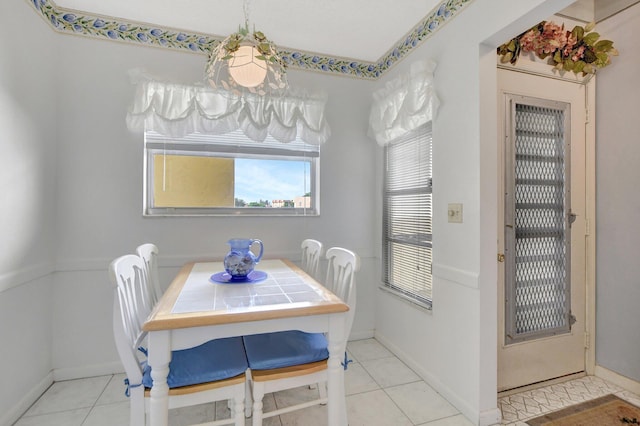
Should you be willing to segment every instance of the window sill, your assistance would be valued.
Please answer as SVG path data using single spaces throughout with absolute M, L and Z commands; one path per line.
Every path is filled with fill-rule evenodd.
M 312 210 L 275 208 L 269 209 L 221 209 L 217 210 L 205 209 L 168 209 L 148 209 L 143 212 L 143 217 L 147 218 L 160 217 L 316 217 L 320 214 Z
M 432 313 L 432 304 L 425 303 L 421 301 L 414 299 L 407 295 L 389 288 L 384 285 L 378 285 L 379 290 L 380 290 L 390 294 L 404 302 L 410 304 L 411 306 L 429 313 Z

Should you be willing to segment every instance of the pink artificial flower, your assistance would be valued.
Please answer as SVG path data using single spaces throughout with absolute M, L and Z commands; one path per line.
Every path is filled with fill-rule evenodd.
M 573 49 L 577 42 L 577 38 L 570 32 L 568 32 L 568 35 L 566 44 L 564 47 L 563 52 L 563 56 L 568 57 L 571 53 L 572 49 Z
M 543 37 L 544 43 L 542 49 L 543 52 L 548 54 L 552 53 L 566 45 L 567 41 L 567 34 L 564 30 L 564 25 L 560 26 L 552 22 L 546 22 L 543 26 L 542 39 Z
M 537 39 L 539 34 L 537 31 L 532 29 L 527 32 L 520 38 L 520 42 L 521 48 L 524 52 L 535 51 L 537 48 Z
M 585 47 L 586 46 L 580 46 L 572 57 L 572 61 L 576 62 L 583 58 L 584 57 Z

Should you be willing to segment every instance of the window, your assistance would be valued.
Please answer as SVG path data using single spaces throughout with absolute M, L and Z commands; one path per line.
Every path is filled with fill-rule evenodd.
M 383 281 L 387 289 L 420 305 L 431 308 L 432 302 L 432 278 L 431 273 L 432 251 L 432 144 L 431 121 L 385 146 L 385 175 L 383 205 Z
M 319 146 L 307 144 L 298 139 L 289 143 L 281 143 L 269 136 L 262 142 L 256 142 L 249 139 L 240 130 L 220 135 L 208 135 L 196 133 L 175 139 L 152 131 L 145 131 L 145 143 L 144 216 L 197 215 L 281 215 L 290 216 L 319 214 L 318 192 Z

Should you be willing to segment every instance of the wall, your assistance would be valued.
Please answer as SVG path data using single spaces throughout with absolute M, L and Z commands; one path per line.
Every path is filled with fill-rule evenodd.
M 4 246 L 0 256 L 0 333 L 3 383 L 0 396 L 0 424 L 38 396 L 38 390 L 50 383 L 52 368 L 59 379 L 121 371 L 111 336 L 111 291 L 106 272 L 110 260 L 149 240 L 160 246 L 161 279 L 166 286 L 183 261 L 195 258 L 221 257 L 226 251 L 225 240 L 240 234 L 262 238 L 270 255 L 298 257 L 300 240 L 309 237 L 355 249 L 363 258 L 357 314 L 352 338 L 369 337 L 375 327 L 377 335 L 475 423 L 488 424 L 496 414 L 495 376 L 496 362 L 496 163 L 495 46 L 568 5 L 570 0 L 495 0 L 491 2 L 477 1 L 376 83 L 313 73 L 290 72 L 291 84 L 329 91 L 328 112 L 334 135 L 322 150 L 321 216 L 316 218 L 142 218 L 142 140 L 125 129 L 124 119 L 133 91 L 126 71 L 139 67 L 171 80 L 190 82 L 201 80 L 204 56 L 56 34 L 31 9 L 29 1 L 0 4 L 0 122 L 3 128 L 0 149 L 7 159 L 2 178 L 3 207 L 0 219 Z M 443 105 L 434 123 L 435 188 L 434 193 L 434 309 L 430 314 L 375 289 L 379 281 L 381 152 L 365 135 L 372 89 L 407 70 L 412 61 L 428 57 L 437 61 L 436 84 Z M 598 354 L 598 364 L 638 381 L 637 327 L 638 271 L 632 255 L 636 253 L 638 199 L 623 194 L 633 194 L 634 168 L 640 154 L 634 142 L 638 132 L 629 85 L 638 66 L 637 49 L 630 43 L 639 18 L 636 5 L 631 15 L 621 14 L 597 26 L 614 41 L 624 55 L 598 77 Z M 464 203 L 464 224 L 446 223 L 447 203 Z M 626 108 L 609 108 L 616 98 Z
M 595 0 L 595 18 L 597 23 L 615 14 L 620 11 L 633 5 L 638 3 L 638 0 Z
M 614 42 L 614 46 L 619 50 L 620 56 L 612 58 L 612 64 L 597 75 L 596 165 L 597 203 L 597 260 L 596 264 L 597 286 L 596 360 L 598 365 L 637 382 L 640 378 L 640 317 L 638 311 L 640 304 L 640 264 L 638 260 L 640 233 L 638 218 L 640 210 L 640 199 L 637 195 L 638 167 L 640 160 L 640 145 L 637 138 L 640 133 L 640 123 L 638 119 L 637 100 L 640 94 L 637 82 L 638 70 L 640 66 L 640 51 L 637 46 L 640 24 L 640 3 L 598 24 L 598 31 Z
M 159 246 L 161 277 L 165 286 L 183 263 L 193 259 L 222 258 L 228 250 L 227 239 L 238 236 L 261 238 L 265 245 L 265 257 L 284 256 L 298 259 L 303 238 L 317 238 L 327 246 L 339 245 L 354 249 L 363 259 L 363 269 L 359 276 L 358 308 L 352 336 L 369 337 L 373 335 L 373 296 L 369 287 L 374 275 L 374 219 L 371 214 L 374 207 L 375 147 L 365 136 L 372 82 L 291 70 L 289 77 L 291 86 L 326 90 L 329 96 L 327 110 L 333 136 L 321 149 L 321 217 L 274 217 L 254 218 L 242 217 L 142 218 L 142 135 L 128 132 L 124 118 L 135 89 L 127 75 L 128 70 L 138 68 L 171 81 L 202 82 L 206 56 L 79 37 L 56 36 L 60 54 L 57 62 L 60 110 L 58 116 L 61 135 L 59 142 L 57 193 L 57 267 L 53 311 L 53 362 L 56 380 L 122 370 L 113 343 L 111 328 L 112 291 L 107 274 L 108 263 L 116 257 L 131 252 L 141 243 L 153 242 Z M 69 309 L 69 300 L 73 300 L 73 309 Z
M 395 68 L 380 84 L 407 70 L 414 59 L 431 58 L 437 63 L 434 84 L 441 101 L 440 109 L 433 123 L 434 193 L 434 265 L 433 312 L 426 312 L 381 291 L 377 293 L 376 336 L 387 345 L 471 420 L 476 424 L 494 424 L 499 418 L 496 393 L 497 299 L 496 237 L 497 233 L 497 155 L 496 46 L 568 5 L 571 1 L 501 1 L 488 2 L 477 1 Z M 449 224 L 446 219 L 447 203 L 463 203 L 463 224 Z
M 51 311 L 51 274 L 54 268 L 53 259 L 55 208 L 55 159 L 56 153 L 55 86 L 56 68 L 51 66 L 55 59 L 55 47 L 51 41 L 52 32 L 32 10 L 28 2 L 0 2 L 0 9 L 0 156 L 4 163 L 0 171 L 0 231 L 2 248 L 0 252 L 0 366 L 0 425 L 11 424 L 51 383 L 51 354 L 52 346 Z

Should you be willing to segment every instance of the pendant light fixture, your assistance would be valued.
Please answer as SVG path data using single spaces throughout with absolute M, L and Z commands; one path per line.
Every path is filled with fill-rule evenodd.
M 247 92 L 259 95 L 269 95 L 276 96 L 281 95 L 287 90 L 286 66 L 277 51 L 275 44 L 267 39 L 263 33 L 255 30 L 249 31 L 249 21 L 248 0 L 243 3 L 245 20 L 244 27 L 239 27 L 238 32 L 231 34 L 213 48 L 209 56 L 206 67 L 206 79 L 213 88 L 222 89 L 239 94 Z

